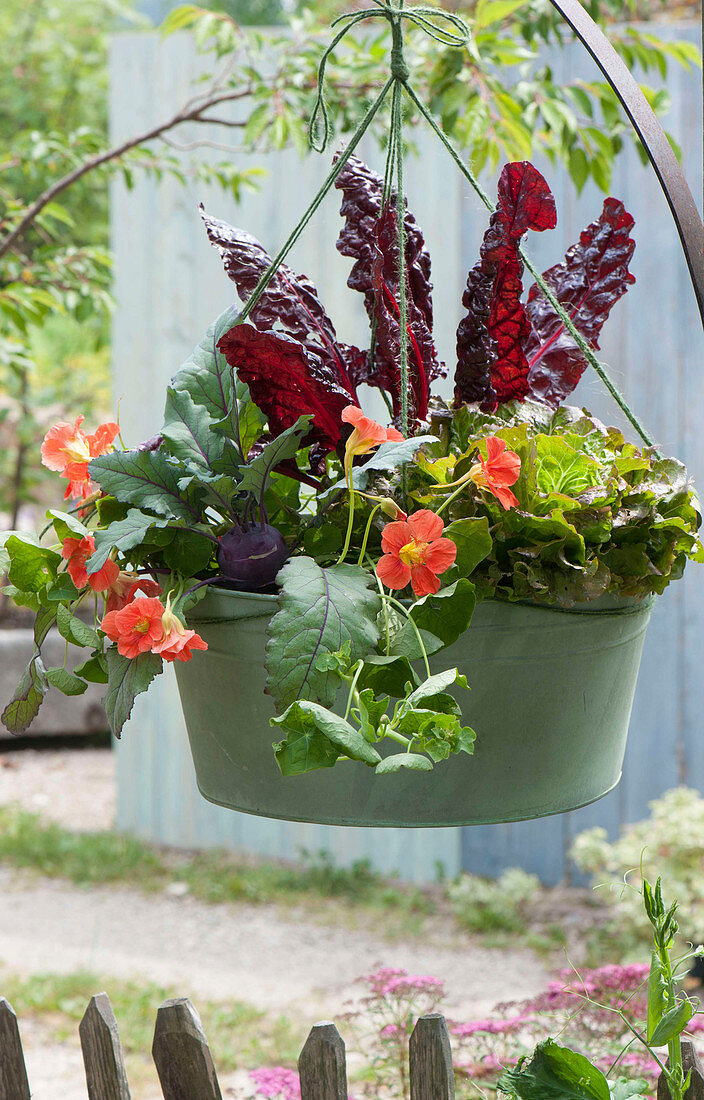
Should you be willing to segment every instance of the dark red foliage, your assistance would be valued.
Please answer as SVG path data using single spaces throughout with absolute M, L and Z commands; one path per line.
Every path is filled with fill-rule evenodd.
M 554 199 L 544 178 L 528 161 L 505 165 L 499 183 L 497 208 L 492 216 L 481 247 L 480 260 L 470 273 L 463 301 L 469 312 L 459 326 L 457 339 L 458 367 L 455 379 L 455 402 L 478 401 L 488 407 L 514 398 L 523 399 L 528 393 L 528 363 L 523 346 L 530 333 L 530 323 L 521 300 L 523 264 L 518 251 L 522 237 L 529 230 L 542 231 L 556 226 L 556 212 Z
M 564 262 L 544 272 L 544 278 L 580 332 L 593 348 L 597 349 L 600 331 L 613 306 L 636 279 L 627 269 L 636 245 L 630 236 L 634 220 L 620 201 L 609 197 L 604 203 L 602 214 L 581 233 L 579 242 L 567 251 Z M 529 384 L 531 395 L 550 404 L 557 404 L 574 390 L 587 364 L 584 356 L 543 293 L 534 283 L 529 293 L 527 311 L 532 328 L 525 347 L 529 370 Z
M 304 275 L 298 275 L 282 263 L 249 315 L 250 320 L 262 331 L 277 329 L 286 333 L 311 350 L 337 374 L 340 383 L 350 389 L 354 388 L 349 368 L 358 370 L 358 362 L 366 356 L 359 349 L 338 343 L 335 328 L 320 300 L 315 285 Z M 210 241 L 218 250 L 229 278 L 235 283 L 240 298 L 246 302 L 271 261 L 267 252 L 257 239 L 240 229 L 207 215 L 201 205 L 201 213 Z
M 276 435 L 292 425 L 303 415 L 314 416 L 313 428 L 306 439 L 306 443 L 319 444 L 329 450 L 334 450 L 341 438 L 341 412 L 347 405 L 358 403 L 354 391 L 346 386 L 330 364 L 301 343 L 282 333 L 262 332 L 248 324 L 239 324 L 227 331 L 219 341 L 218 347 L 241 380 L 248 385 L 252 399 L 267 417 L 271 434 Z
M 380 176 L 352 155 L 335 183 L 344 194 L 340 212 L 346 221 L 337 242 L 338 251 L 355 260 L 347 285 L 364 295 L 365 305 L 375 336 L 374 353 L 367 358 L 366 371 L 356 376 L 356 380 L 382 389 L 390 394 L 396 416 L 401 408 L 399 362 L 398 254 L 396 236 L 396 217 L 394 200 L 383 210 L 383 182 Z M 429 383 L 444 373 L 444 366 L 439 362 L 432 336 L 432 284 L 430 280 L 430 258 L 421 232 L 412 214 L 406 209 L 404 217 L 406 243 L 409 367 L 411 378 L 410 405 L 412 418 L 422 421 L 426 417 Z

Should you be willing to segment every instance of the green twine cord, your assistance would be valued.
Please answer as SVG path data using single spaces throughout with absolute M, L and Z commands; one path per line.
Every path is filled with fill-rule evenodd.
M 396 219 L 398 260 L 399 336 L 401 391 L 401 427 L 404 435 L 408 435 L 409 419 L 408 394 L 408 310 L 403 155 L 403 90 L 440 140 L 455 164 L 489 211 L 494 212 L 495 206 L 454 144 L 444 132 L 414 91 L 404 53 L 403 20 L 412 23 L 443 45 L 458 48 L 471 45 L 469 31 L 463 20 L 454 13 L 426 7 L 405 8 L 405 0 L 397 0 L 397 7 L 388 0 L 371 0 L 376 6 L 340 16 L 331 26 L 342 25 L 324 52 L 319 63 L 316 102 L 309 124 L 309 138 L 312 149 L 322 153 L 328 144 L 331 131 L 329 115 L 325 101 L 325 78 L 328 61 L 338 44 L 355 25 L 369 18 L 384 18 L 389 22 L 392 36 L 389 77 L 333 166 L 311 203 L 258 282 L 239 315 L 240 323 L 248 317 L 284 260 L 301 235 L 372 123 L 391 90 L 392 97 L 389 139 L 382 197 L 385 203 L 390 199 L 395 174 L 396 184 Z M 518 254 L 576 344 L 611 396 L 646 445 L 654 446 L 653 439 L 611 379 L 607 371 L 541 274 L 521 247 Z

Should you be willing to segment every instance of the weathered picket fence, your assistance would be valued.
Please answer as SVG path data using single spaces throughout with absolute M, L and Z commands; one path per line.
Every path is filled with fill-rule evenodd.
M 164 1100 L 223 1100 L 209 1045 L 198 1014 L 188 998 L 168 1000 L 158 1009 L 152 1051 Z M 101 992 L 92 998 L 79 1026 L 89 1100 L 130 1100 L 130 1092 L 116 1020 L 108 996 Z M 419 1017 L 409 1041 L 409 1079 L 411 1100 L 453 1100 L 455 1095 L 454 1074 L 450 1040 L 444 1017 L 438 1013 Z M 298 1060 L 301 1100 L 348 1100 L 345 1044 L 333 1022 L 322 1022 L 312 1028 Z M 32 1100 L 16 1014 L 8 1001 L 0 997 L 0 1100 Z M 683 1065 L 693 1073 L 686 1100 L 704 1100 L 704 1069 L 691 1041 L 682 1041 Z M 658 1083 L 657 1100 L 669 1100 L 668 1088 L 662 1075 Z

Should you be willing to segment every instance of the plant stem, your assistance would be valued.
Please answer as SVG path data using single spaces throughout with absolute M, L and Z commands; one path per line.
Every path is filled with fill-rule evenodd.
M 343 563 L 349 550 L 352 535 L 355 499 L 355 490 L 350 487 L 349 492 L 350 492 L 349 509 L 348 522 L 345 540 L 341 553 L 336 563 L 338 565 Z
M 356 685 L 360 676 L 364 666 L 364 662 L 360 661 L 352 679 L 348 695 L 346 709 L 344 715 L 344 719 L 347 720 L 353 700 L 358 703 L 359 701 L 359 696 L 356 690 Z
M 407 608 L 399 601 L 387 594 L 384 598 L 403 613 L 412 627 L 414 631 L 421 650 L 427 677 L 429 679 L 431 675 L 427 653 L 419 629 L 417 625 L 411 616 Z
M 381 504 L 377 504 L 372 510 L 367 523 L 357 564 L 361 567 L 365 557 L 367 544 L 373 520 L 376 513 L 381 508 Z

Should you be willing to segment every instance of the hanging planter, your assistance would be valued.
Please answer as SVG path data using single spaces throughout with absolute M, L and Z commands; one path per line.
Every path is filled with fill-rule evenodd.
M 560 262 L 541 275 L 522 252 L 525 235 L 556 228 L 555 203 L 547 182 L 528 161 L 503 167 L 495 207 L 408 83 L 401 29 L 408 18 L 449 45 L 465 45 L 465 28 L 457 16 L 399 5 L 347 16 L 322 60 L 317 115 L 327 139 L 323 86 L 327 56 L 344 33 L 360 19 L 381 15 L 392 27 L 391 75 L 303 217 L 273 261 L 254 238 L 203 213 L 206 230 L 244 304 L 220 316 L 171 381 L 161 433 L 135 450 L 115 450 L 116 423 L 85 434 L 81 419 L 51 428 L 42 447 L 43 461 L 65 477 L 79 513 L 49 513 L 58 548 L 13 532 L 3 547 L 13 598 L 38 609 L 34 656 L 2 719 L 15 733 L 28 727 L 50 685 L 76 695 L 91 681 L 105 683 L 110 726 L 118 737 L 134 703 L 166 663 L 174 662 L 200 788 L 214 802 L 267 817 L 357 825 L 451 825 L 514 820 L 565 811 L 602 797 L 619 780 L 643 641 L 653 598 L 682 574 L 687 559 L 704 560 L 696 499 L 681 463 L 662 457 L 594 354 L 604 321 L 632 282 L 633 220 L 620 201 L 611 198 Z M 426 119 L 492 213 L 477 262 L 466 280 L 451 401 L 437 396 L 445 372 L 434 345 L 430 256 L 404 198 L 403 97 Z M 353 261 L 348 286 L 363 294 L 372 334 L 369 349 L 342 344 L 313 284 L 283 261 L 332 187 L 341 190 L 343 225 L 336 247 Z M 565 401 L 591 365 L 645 444 L 642 448 Z M 353 153 L 388 96 L 391 122 L 385 174 L 379 177 Z M 89 650 L 74 672 L 42 665 L 41 643 L 53 622 L 68 642 Z M 389 410 L 387 427 L 362 412 L 360 386 L 377 388 Z M 91 591 L 104 605 L 92 629 L 74 615 L 75 605 Z M 526 267 L 535 280 L 524 301 L 522 279 Z

